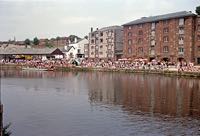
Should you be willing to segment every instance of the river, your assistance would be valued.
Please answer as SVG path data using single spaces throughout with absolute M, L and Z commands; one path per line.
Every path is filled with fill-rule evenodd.
M 157 75 L 148 75 L 124 73 L 92 72 L 56 72 L 16 71 L 9 70 L 1 72 L 1 84 L 2 102 L 4 106 L 4 125 L 10 122 L 12 123 L 10 128 L 13 136 L 139 136 L 174 136 L 184 135 L 193 136 L 200 135 L 200 79 L 195 79 L 172 77 L 168 77 Z

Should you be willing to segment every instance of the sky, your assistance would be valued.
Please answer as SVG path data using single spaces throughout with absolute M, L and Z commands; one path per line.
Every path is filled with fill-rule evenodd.
M 194 13 L 197 6 L 200 5 L 200 0 L 0 0 L 0 41 L 14 40 L 14 36 L 18 40 L 24 40 L 28 38 L 32 40 L 34 37 L 43 38 L 51 38 L 59 36 L 68 36 L 72 34 L 82 37 L 86 36 L 90 32 L 90 28 L 93 27 L 94 29 L 108 26 L 117 25 L 121 25 L 139 18 L 181 11 L 191 11 Z

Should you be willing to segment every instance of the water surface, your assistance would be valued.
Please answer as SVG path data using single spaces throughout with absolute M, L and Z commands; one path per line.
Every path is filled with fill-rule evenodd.
M 1 76 L 1 83 L 2 99 L 4 106 L 4 124 L 11 122 L 12 128 L 13 136 L 132 136 L 137 135 L 141 136 L 190 135 L 200 135 L 200 80 L 196 79 L 191 79 L 171 77 L 167 77 L 155 75 L 142 75 L 138 74 L 91 72 L 45 72 L 23 71 L 12 71 L 2 71 Z

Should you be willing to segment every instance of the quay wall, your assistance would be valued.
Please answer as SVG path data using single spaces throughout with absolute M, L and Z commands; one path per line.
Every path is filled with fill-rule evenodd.
M 145 70 L 141 69 L 137 70 L 133 69 L 120 69 L 104 68 L 93 68 L 87 67 L 89 68 L 84 67 L 75 66 L 71 67 L 55 67 L 54 71 L 61 71 L 65 72 L 70 71 L 75 71 L 90 72 L 94 71 L 107 72 L 117 72 L 132 73 L 149 74 L 154 74 L 167 76 L 171 76 L 186 77 L 199 78 L 200 80 L 200 72 L 196 72 L 180 71 L 182 72 L 167 70 Z M 22 67 L 24 66 L 17 64 L 2 64 L 1 67 L 2 70 L 14 70 L 12 69 L 18 70 L 22 70 Z

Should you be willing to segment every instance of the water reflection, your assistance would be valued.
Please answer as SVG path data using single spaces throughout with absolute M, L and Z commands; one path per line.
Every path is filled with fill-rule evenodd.
M 45 136 L 65 135 L 74 136 L 103 136 L 132 136 L 136 135 L 144 136 L 148 135 L 152 136 L 169 135 L 200 135 L 200 83 L 198 79 L 175 78 L 150 75 L 143 75 L 120 73 L 86 72 L 55 72 L 21 71 L 8 71 L 2 71 L 2 83 L 4 110 L 4 117 L 5 123 L 12 122 L 13 135 L 18 136 L 26 135 L 27 136 L 34 136 L 38 135 Z
M 179 117 L 191 116 L 192 117 L 200 117 L 200 82 L 198 79 L 194 79 L 176 78 L 159 76 L 147 75 L 138 75 L 120 74 L 97 73 L 93 73 L 86 75 L 88 79 L 87 78 L 89 90 L 89 98 L 92 103 L 105 103 L 109 104 L 109 103 L 121 105 L 123 109 L 131 112 L 138 111 L 147 112 L 153 115 L 158 113 L 161 114 Z

